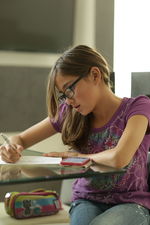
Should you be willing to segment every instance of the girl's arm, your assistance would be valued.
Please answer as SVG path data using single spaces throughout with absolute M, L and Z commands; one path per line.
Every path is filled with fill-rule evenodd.
M 24 131 L 19 134 L 20 135 L 12 136 L 10 139 L 11 143 L 16 144 L 21 144 L 23 147 L 25 149 L 47 138 L 51 136 L 56 133 L 56 130 L 55 130 L 50 122 L 50 120 L 48 116 L 47 118 L 36 124 Z
M 3 145 L 0 147 L 0 151 L 1 157 L 4 161 L 9 162 L 15 162 L 21 157 L 21 153 L 23 150 L 51 136 L 56 133 L 56 132 L 51 123 L 50 122 L 49 118 L 47 116 L 47 118 L 31 127 L 17 135 L 10 137 L 10 140 L 11 146 L 9 145 Z
M 128 165 L 132 159 L 135 153 L 139 147 L 145 135 L 148 125 L 148 120 L 145 116 L 141 115 L 136 115 L 131 117 L 128 121 L 125 129 L 116 147 L 112 149 L 104 151 L 100 153 L 91 155 L 90 158 L 92 158 L 95 162 L 117 168 L 122 168 Z
M 117 145 L 117 146 L 112 149 L 109 149 L 99 153 L 93 154 L 82 154 L 75 152 L 51 153 L 45 154 L 46 156 L 71 157 L 75 156 L 80 157 L 87 157 L 92 159 L 96 163 L 117 168 L 122 168 L 129 164 L 138 148 L 142 141 L 145 135 L 148 125 L 148 119 L 143 115 L 133 115 L 128 121 L 125 129 Z

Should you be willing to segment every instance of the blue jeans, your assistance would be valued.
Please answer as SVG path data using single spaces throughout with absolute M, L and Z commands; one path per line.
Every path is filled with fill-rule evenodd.
M 72 203 L 70 210 L 70 213 L 71 225 L 149 225 L 150 223 L 150 217 L 148 209 L 145 208 L 137 204 L 133 203 L 129 203 L 114 205 L 109 205 L 101 203 L 99 203 L 87 200 L 82 199 L 76 201 Z

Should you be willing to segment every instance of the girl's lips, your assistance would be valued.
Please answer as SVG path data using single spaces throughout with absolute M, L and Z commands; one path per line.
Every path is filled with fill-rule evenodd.
M 80 107 L 80 105 L 79 105 L 73 107 L 76 109 Z
M 76 111 L 78 111 L 79 113 L 80 109 L 80 105 L 74 107 Z

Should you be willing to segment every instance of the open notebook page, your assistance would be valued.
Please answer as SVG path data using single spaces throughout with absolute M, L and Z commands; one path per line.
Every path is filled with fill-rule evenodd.
M 36 156 L 23 156 L 15 163 L 12 164 L 19 165 L 35 164 L 46 164 L 55 165 L 59 165 L 62 159 L 63 158 L 57 157 L 52 157 Z M 0 165 L 5 164 L 11 164 L 9 163 L 4 162 L 1 158 L 1 155 L 0 158 Z

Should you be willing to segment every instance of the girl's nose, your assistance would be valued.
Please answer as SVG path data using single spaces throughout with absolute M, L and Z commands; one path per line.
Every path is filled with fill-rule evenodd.
M 68 105 L 72 105 L 73 99 L 66 98 L 65 103 Z

